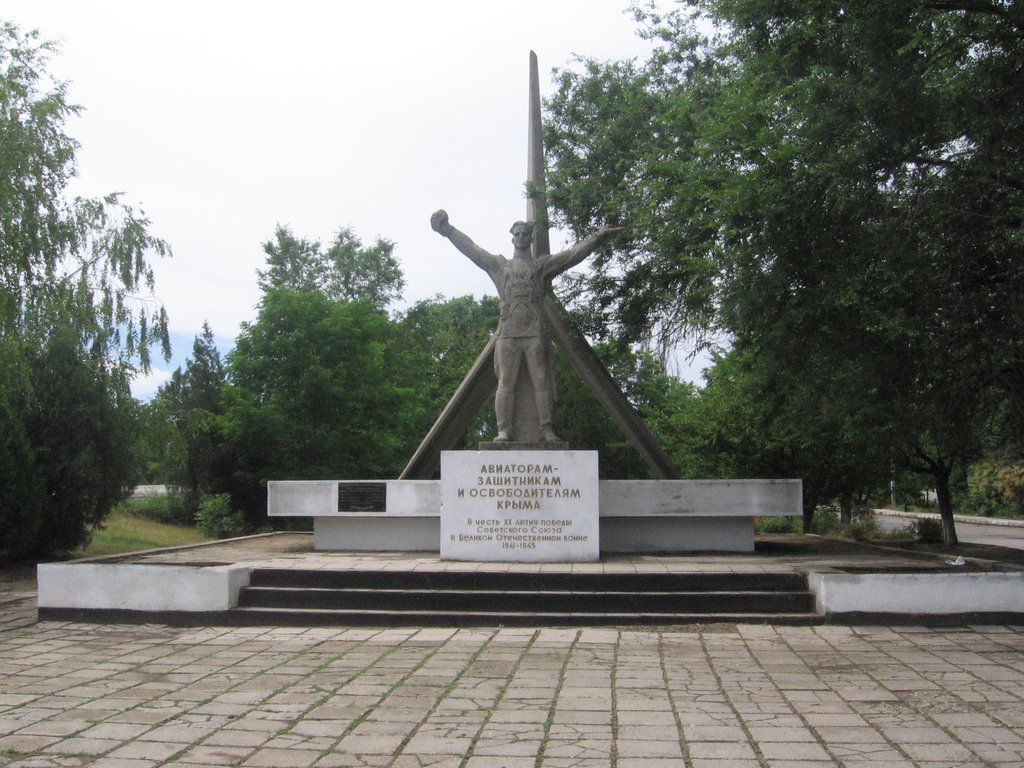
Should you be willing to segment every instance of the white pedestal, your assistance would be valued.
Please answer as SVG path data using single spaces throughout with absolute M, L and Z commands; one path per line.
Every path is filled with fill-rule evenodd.
M 441 454 L 441 498 L 440 553 L 442 559 L 487 562 L 593 562 L 599 559 L 598 453 L 593 451 L 482 451 L 448 451 Z

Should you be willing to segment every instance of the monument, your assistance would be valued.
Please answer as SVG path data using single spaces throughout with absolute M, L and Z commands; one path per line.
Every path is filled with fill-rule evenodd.
M 452 225 L 444 209 L 431 215 L 431 226 L 493 279 L 502 308 L 497 329 L 399 477 L 393 480 L 272 481 L 267 485 L 270 516 L 313 516 L 316 550 L 412 551 L 439 552 L 443 559 L 530 562 L 586 562 L 614 552 L 753 551 L 755 516 L 802 515 L 800 480 L 680 480 L 669 459 L 585 340 L 570 330 L 549 284 L 554 277 L 584 260 L 618 228 L 603 227 L 567 250 L 551 254 L 547 226 L 537 58 L 530 52 L 528 190 L 526 219 L 512 224 L 512 258 L 490 253 Z M 597 451 L 572 450 L 556 434 L 551 348 L 557 347 L 645 460 L 655 480 L 599 480 Z M 493 392 L 499 432 L 476 450 L 462 450 L 467 429 Z
M 581 562 L 599 559 L 598 452 L 570 450 L 554 431 L 555 391 L 552 355 L 552 325 L 564 331 L 558 315 L 550 310 L 552 278 L 584 261 L 602 241 L 622 228 L 604 226 L 575 245 L 554 254 L 550 253 L 543 179 L 543 151 L 540 128 L 539 87 L 536 57 L 531 51 L 529 186 L 533 193 L 527 205 L 527 221 L 517 221 L 511 225 L 512 258 L 488 252 L 451 224 L 447 212 L 439 209 L 431 217 L 431 226 L 492 279 L 499 297 L 499 323 L 489 346 L 493 363 L 497 433 L 493 440 L 480 443 L 480 452 L 440 450 L 441 513 L 440 518 L 440 552 L 443 559 L 531 562 Z M 585 341 L 576 340 L 574 345 L 589 348 Z M 486 452 L 504 451 L 496 458 Z

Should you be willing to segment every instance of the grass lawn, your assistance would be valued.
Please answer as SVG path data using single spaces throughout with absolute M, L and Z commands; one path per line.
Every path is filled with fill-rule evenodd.
M 157 522 L 135 514 L 127 506 L 123 505 L 112 511 L 105 521 L 102 528 L 93 532 L 92 540 L 88 546 L 73 553 L 73 557 L 88 557 L 122 553 L 140 550 L 200 543 L 211 539 L 194 527 L 178 526 Z

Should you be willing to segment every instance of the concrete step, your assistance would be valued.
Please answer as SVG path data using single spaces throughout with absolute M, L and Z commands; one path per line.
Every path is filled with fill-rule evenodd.
M 722 623 L 769 624 L 797 626 L 821 624 L 823 616 L 809 612 L 774 613 L 634 613 L 581 612 L 549 613 L 470 611 L 408 611 L 263 608 L 245 608 L 232 610 L 222 623 L 237 625 L 280 626 L 424 626 L 428 627 L 513 626 L 545 627 L 550 626 L 669 626 Z
M 443 626 L 522 625 L 573 626 L 629 624 L 683 624 L 721 622 L 817 623 L 822 618 L 814 613 L 814 596 L 808 589 L 805 574 L 789 572 L 771 573 L 553 573 L 490 571 L 342 571 L 279 569 L 257 569 L 252 573 L 250 585 L 241 591 L 238 607 L 229 612 L 239 623 L 304 625 L 416 625 Z
M 730 572 L 646 573 L 626 572 L 614 573 L 483 571 L 433 571 L 312 570 L 273 568 L 262 568 L 253 570 L 250 586 L 347 589 L 410 590 L 420 589 L 561 590 L 647 591 L 768 590 L 806 590 L 806 574 L 791 571 L 769 572 Z
M 281 588 L 247 588 L 239 599 L 242 607 L 276 607 L 329 609 L 448 610 L 474 610 L 485 604 L 493 613 L 514 610 L 544 613 L 591 611 L 608 612 L 781 612 L 813 609 L 815 598 L 808 592 L 628 592 L 602 591 L 583 592 L 543 591 L 437 590 L 365 590 Z
M 771 613 L 813 610 L 814 597 L 809 591 L 696 591 L 662 592 L 597 590 L 592 591 L 452 590 L 433 589 L 397 590 L 249 587 L 240 596 L 240 607 L 278 607 L 340 610 L 385 608 L 389 610 L 423 611 L 469 611 L 492 605 L 491 612 L 500 612 L 510 605 L 522 612 L 541 614 L 568 612 L 690 613 L 705 612 Z

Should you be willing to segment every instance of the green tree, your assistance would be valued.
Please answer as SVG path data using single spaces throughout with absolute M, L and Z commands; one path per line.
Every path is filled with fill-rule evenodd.
M 276 287 L 297 291 L 317 290 L 321 284 L 323 269 L 321 246 L 318 242 L 295 237 L 289 227 L 278 225 L 275 230 L 274 239 L 263 244 L 263 249 L 267 257 L 267 267 L 263 270 L 257 270 L 259 288 L 266 292 Z
M 403 380 L 402 359 L 394 327 L 385 314 L 365 302 L 338 302 L 319 291 L 299 292 L 276 287 L 264 295 L 256 322 L 244 326 L 233 351 L 228 356 L 222 415 L 218 420 L 219 430 L 230 465 L 224 468 L 220 486 L 230 493 L 236 507 L 243 510 L 251 524 L 265 520 L 267 480 L 288 479 L 384 478 L 397 476 L 406 457 L 403 436 L 407 431 L 408 392 L 397 383 Z
M 652 354 L 625 344 L 608 341 L 596 343 L 593 347 L 595 353 L 626 398 L 665 450 L 675 457 L 683 458 L 679 432 L 676 428 L 682 413 L 693 404 L 694 388 L 667 373 L 664 365 Z M 649 466 L 591 390 L 582 384 L 579 375 L 561 355 L 557 353 L 555 366 L 557 395 L 556 424 L 560 436 L 578 449 L 597 450 L 600 455 L 600 473 L 603 478 L 628 479 L 646 479 L 652 477 Z M 693 461 L 687 456 L 678 467 L 684 475 L 693 477 Z
M 450 299 L 439 297 L 418 302 L 402 314 L 398 319 L 401 346 L 406 374 L 403 385 L 410 391 L 412 419 L 408 456 L 412 455 L 420 439 L 425 436 L 457 389 L 486 344 L 498 321 L 498 297 L 488 296 L 477 299 L 471 295 Z M 465 446 L 475 448 L 479 441 L 494 435 L 495 425 L 492 403 L 483 408 L 467 434 Z
M 814 373 L 795 383 L 777 369 L 771 358 L 739 345 L 726 354 L 720 355 L 706 374 L 707 384 L 700 392 L 698 438 L 690 443 L 708 474 L 725 477 L 801 478 L 804 486 L 804 529 L 809 532 L 815 508 L 838 499 L 844 520 L 849 521 L 855 503 L 861 503 L 892 475 L 886 404 L 865 390 L 861 373 L 852 366 L 815 368 L 811 360 L 807 369 Z
M 222 460 L 216 419 L 222 412 L 221 397 L 225 379 L 224 367 L 210 325 L 204 321 L 201 334 L 195 337 L 191 356 L 186 361 L 185 366 L 174 371 L 169 381 L 161 386 L 150 403 L 144 406 L 144 433 L 140 439 L 138 450 L 152 480 L 172 486 L 181 496 L 181 522 L 191 523 L 203 495 L 217 492 L 218 462 Z
M 894 0 L 860 5 L 823 0 L 807 3 L 708 0 L 689 4 L 716 24 L 720 38 L 703 40 L 685 14 L 639 15 L 662 44 L 643 66 L 589 63 L 585 73 L 563 75 L 558 96 L 551 101 L 552 201 L 575 229 L 615 216 L 635 234 L 584 286 L 586 301 L 608 311 L 627 339 L 642 336 L 655 321 L 671 330 L 682 320 L 726 335 L 782 388 L 779 405 L 766 410 L 791 421 L 789 430 L 841 441 L 844 456 L 856 457 L 879 442 L 933 476 L 948 541 L 955 541 L 949 479 L 977 451 L 994 403 L 1021 392 L 1024 264 L 1019 256 L 1024 187 L 1020 73 L 1024 41 L 1018 4 Z M 866 465 L 849 475 L 873 475 Z
M 325 254 L 325 259 L 329 266 L 325 280 L 325 291 L 329 297 L 344 301 L 368 301 L 372 306 L 382 309 L 401 298 L 404 287 L 404 278 L 397 260 L 394 256 L 394 243 L 379 237 L 370 246 L 364 247 L 361 241 L 350 228 L 342 228 L 336 234 Z
M 169 355 L 165 310 L 152 298 L 153 273 L 145 258 L 169 253 L 166 244 L 148 233 L 149 221 L 112 195 L 99 199 L 68 199 L 66 189 L 75 172 L 76 142 L 65 133 L 65 122 L 79 110 L 67 101 L 66 86 L 48 76 L 45 69 L 54 47 L 6 22 L 0 28 L 0 236 L 0 414 L 6 433 L 0 453 L 0 488 L 0 529 L 4 530 L 0 559 L 41 556 L 80 545 L 88 536 L 87 525 L 98 523 L 133 481 L 127 421 L 135 412 L 127 392 L 132 372 L 149 367 L 150 346 L 158 342 Z M 7 489 L 17 489 L 22 496 L 9 496 Z
M 319 242 L 296 238 L 287 227 L 277 226 L 274 240 L 264 243 L 263 248 L 267 256 L 267 269 L 258 271 L 259 284 L 265 293 L 273 288 L 285 288 L 297 291 L 319 290 L 335 301 L 365 301 L 382 310 L 401 297 L 404 286 L 404 278 L 394 253 L 394 243 L 378 237 L 372 245 L 365 247 L 350 227 L 340 228 L 325 252 Z
M 0 37 L 0 129 L 4 151 L 0 157 L 0 317 L 0 332 L 6 337 L 41 332 L 53 327 L 73 328 L 82 347 L 113 360 L 130 373 L 129 363 L 136 355 L 142 368 L 149 366 L 149 346 L 160 343 L 166 357 L 169 353 L 165 312 L 157 302 L 143 298 L 154 288 L 154 276 L 145 256 L 168 254 L 167 244 L 147 233 L 149 221 L 111 195 L 101 199 L 67 199 L 65 189 L 75 174 L 76 142 L 64 132 L 65 121 L 80 110 L 66 100 L 66 84 L 50 80 L 44 71 L 53 45 L 39 42 L 37 33 L 20 34 L 15 25 L 4 23 Z
M 624 227 L 613 243 L 588 258 L 587 271 L 564 276 L 558 289 L 589 339 L 615 338 L 626 343 L 646 343 L 659 350 L 673 346 L 687 331 L 711 327 L 715 321 L 714 290 L 716 286 L 715 237 L 719 224 L 708 200 L 717 182 L 702 162 L 698 150 L 704 137 L 699 118 L 720 89 L 721 69 L 713 57 L 697 58 L 701 38 L 690 32 L 673 37 L 671 50 L 659 53 L 645 67 L 632 62 L 584 61 L 583 71 L 567 70 L 558 73 L 558 92 L 546 103 L 545 138 L 549 157 L 548 194 L 554 221 L 579 236 L 603 222 Z
M 42 475 L 37 471 L 36 450 L 27 431 L 26 418 L 25 387 L 19 373 L 6 365 L 0 364 L 0 455 L 0 526 L 4 532 L 0 540 L 0 563 L 24 558 L 38 550 L 43 537 L 44 511 L 47 507 L 45 486 Z M 11 358 L 6 354 L 3 363 Z
M 125 383 L 96 370 L 102 365 L 82 352 L 73 333 L 57 333 L 31 353 L 32 400 L 25 414 L 26 429 L 37 456 L 33 467 L 47 492 L 46 502 L 36 510 L 42 525 L 30 555 L 41 557 L 53 552 L 66 552 L 88 543 L 90 529 L 101 523 L 111 508 L 125 497 L 128 484 L 133 480 L 136 466 L 131 449 L 135 438 L 136 420 L 135 405 Z

